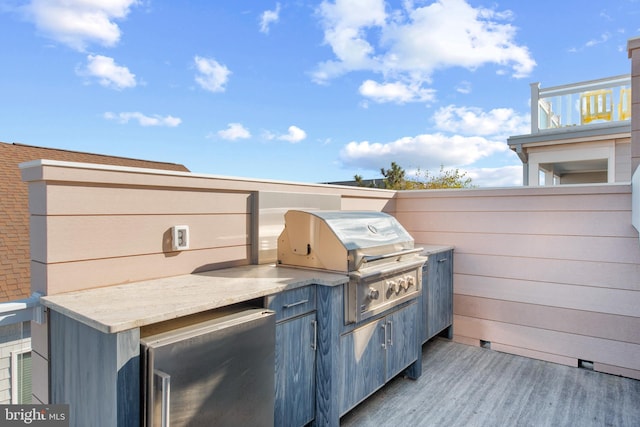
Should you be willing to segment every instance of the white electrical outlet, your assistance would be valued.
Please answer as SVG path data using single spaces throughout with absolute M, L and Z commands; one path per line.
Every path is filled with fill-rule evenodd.
M 189 249 L 189 227 L 186 225 L 179 225 L 172 228 L 172 246 L 174 251 L 179 251 Z

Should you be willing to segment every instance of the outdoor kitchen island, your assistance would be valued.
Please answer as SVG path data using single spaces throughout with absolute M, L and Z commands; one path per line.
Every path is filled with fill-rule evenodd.
M 200 273 L 60 294 L 41 298 L 49 313 L 50 373 L 50 403 L 69 403 L 73 425 L 91 425 L 100 419 L 102 425 L 140 425 L 141 417 L 140 332 L 145 326 L 250 301 L 276 312 L 276 419 L 280 410 L 281 420 L 292 421 L 291 417 L 304 406 L 308 413 L 298 415 L 303 425 L 309 417 L 319 425 L 339 425 L 339 417 L 406 367 L 411 377 L 420 375 L 418 359 L 421 310 L 417 299 L 410 300 L 395 308 L 358 324 L 345 325 L 342 299 L 348 278 L 341 274 L 265 265 L 250 265 Z M 360 363 L 358 380 L 374 375 L 368 390 L 346 396 L 344 380 L 352 367 L 343 366 L 342 359 L 347 351 L 357 352 Z M 367 349 L 384 349 L 383 344 L 367 345 L 369 339 L 382 331 L 380 323 L 405 324 L 404 332 L 393 331 L 397 355 L 379 358 Z M 300 366 L 293 366 L 285 360 L 300 360 L 303 350 L 311 353 L 310 373 L 292 372 Z M 393 359 L 396 365 L 390 372 L 379 366 Z M 433 246 L 430 253 L 437 253 L 451 248 Z M 278 390 L 278 383 L 299 388 Z M 303 406 L 300 396 L 308 396 L 312 401 Z M 300 384 L 300 378 L 312 378 L 311 384 L 306 381 Z M 300 388 L 313 388 L 305 395 Z M 413 340 L 415 344 L 401 341 Z

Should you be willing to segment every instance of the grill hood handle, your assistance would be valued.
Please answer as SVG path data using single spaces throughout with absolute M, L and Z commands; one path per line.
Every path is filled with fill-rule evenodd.
M 363 263 L 366 263 L 380 260 L 395 257 L 400 257 L 409 254 L 421 252 L 425 249 L 421 247 L 419 248 L 409 249 L 401 251 L 395 252 L 379 255 L 363 255 L 358 264 L 356 269 L 359 269 Z

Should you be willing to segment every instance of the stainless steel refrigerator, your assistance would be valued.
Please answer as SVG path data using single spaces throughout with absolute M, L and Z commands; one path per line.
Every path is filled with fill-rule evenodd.
M 186 317 L 141 329 L 142 408 L 143 426 L 273 426 L 274 415 L 275 313 L 262 308 L 235 307 Z

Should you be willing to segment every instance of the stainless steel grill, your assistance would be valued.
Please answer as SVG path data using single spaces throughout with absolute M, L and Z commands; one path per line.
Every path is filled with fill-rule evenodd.
M 290 210 L 285 215 L 285 227 L 278 239 L 278 265 L 322 270 L 348 274 L 349 282 L 345 289 L 345 323 L 361 321 L 418 296 L 421 290 L 421 267 L 427 258 L 417 255 L 423 248 L 415 248 L 413 239 L 395 218 L 385 213 L 364 211 L 328 211 Z

